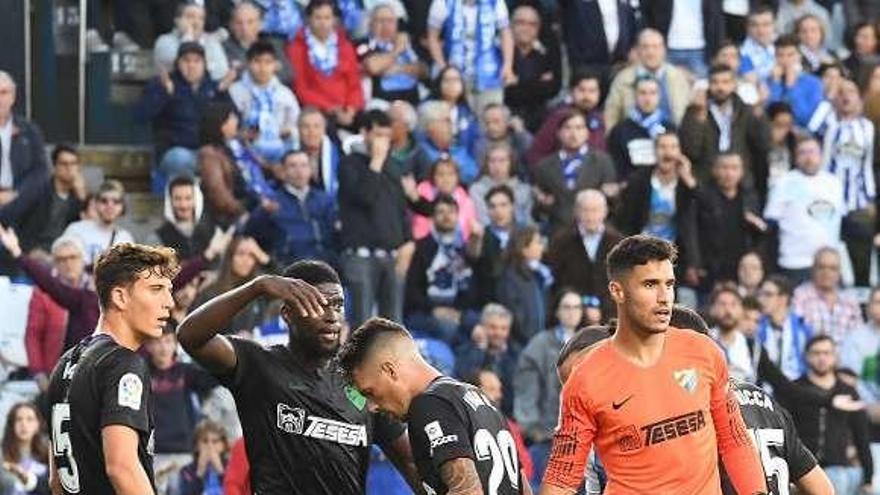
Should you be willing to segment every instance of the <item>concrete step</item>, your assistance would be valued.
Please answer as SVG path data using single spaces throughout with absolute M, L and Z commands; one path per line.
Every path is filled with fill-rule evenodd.
M 82 162 L 85 166 L 99 168 L 103 173 L 103 178 L 120 180 L 128 192 L 150 192 L 152 159 L 153 153 L 152 147 L 143 146 L 87 145 L 79 148 Z

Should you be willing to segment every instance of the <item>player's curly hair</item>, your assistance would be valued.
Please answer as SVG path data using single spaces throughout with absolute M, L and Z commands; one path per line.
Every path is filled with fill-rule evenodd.
M 350 381 L 353 370 L 361 365 L 368 357 L 374 348 L 376 348 L 389 337 L 403 337 L 411 339 L 411 335 L 406 328 L 399 324 L 387 319 L 373 316 L 352 332 L 337 354 L 335 359 L 337 370 Z
M 668 241 L 654 236 L 646 235 L 634 235 L 625 238 L 616 245 L 608 254 L 606 258 L 607 273 L 609 280 L 617 280 L 622 275 L 637 266 L 646 264 L 651 261 L 669 261 L 675 265 L 678 255 L 676 246 Z
M 179 271 L 178 259 L 174 249 L 166 247 L 159 247 L 130 243 L 122 243 L 113 246 L 100 255 L 94 267 L 94 275 L 96 290 L 101 308 L 106 309 L 110 303 L 112 289 L 122 286 L 127 287 L 131 285 L 145 272 L 162 277 L 173 279 Z

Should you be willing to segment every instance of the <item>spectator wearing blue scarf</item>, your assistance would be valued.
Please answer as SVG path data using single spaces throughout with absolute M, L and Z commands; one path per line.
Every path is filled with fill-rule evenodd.
M 465 148 L 453 140 L 453 134 L 450 107 L 445 101 L 429 101 L 422 105 L 419 111 L 419 126 L 423 133 L 419 139 L 423 152 L 414 163 L 414 174 L 419 181 L 427 178 L 432 166 L 444 154 L 452 157 L 459 167 L 460 181 L 467 186 L 474 181 L 479 174 L 479 167 L 477 162 Z
M 618 180 L 625 183 L 629 176 L 639 167 L 650 167 L 657 163 L 654 148 L 654 139 L 659 135 L 667 131 L 673 131 L 677 128 L 660 108 L 660 85 L 656 78 L 649 75 L 638 77 L 635 84 L 635 106 L 631 109 L 627 118 L 613 128 L 608 138 L 608 150 L 616 164 Z
M 433 0 L 428 14 L 428 46 L 436 71 L 450 65 L 463 71 L 468 87 L 471 106 L 479 115 L 484 107 L 490 103 L 503 103 L 503 87 L 516 81 L 513 71 L 514 44 L 509 24 L 509 15 L 506 0 Z
M 775 44 L 776 65 L 766 83 L 770 94 L 765 104 L 769 104 L 779 101 L 785 101 L 792 107 L 796 125 L 803 127 L 807 127 L 814 113 L 824 98 L 824 93 L 822 80 L 804 70 L 802 65 L 798 38 L 793 35 L 787 35 L 778 39 Z
M 387 4 L 380 4 L 371 11 L 369 36 L 357 45 L 356 50 L 366 74 L 371 76 L 372 98 L 388 101 L 403 100 L 415 105 L 419 100 L 419 79 L 425 77 L 427 72 L 424 64 L 419 61 L 407 34 L 398 31 L 399 20 L 393 8 Z
M 230 87 L 230 95 L 242 117 L 244 128 L 253 132 L 252 148 L 261 158 L 269 162 L 277 163 L 285 152 L 291 149 L 295 141 L 296 123 L 300 110 L 299 104 L 290 89 L 282 85 L 275 75 L 279 67 L 274 47 L 268 41 L 257 41 L 248 50 L 248 71 L 241 79 Z
M 334 120 L 337 125 L 353 129 L 357 115 L 365 106 L 361 77 L 361 69 L 355 50 L 344 29 L 337 27 L 340 13 L 335 0 L 311 0 L 306 9 L 308 23 L 287 47 L 287 55 L 294 69 L 295 75 L 293 88 L 301 104 L 316 107 Z

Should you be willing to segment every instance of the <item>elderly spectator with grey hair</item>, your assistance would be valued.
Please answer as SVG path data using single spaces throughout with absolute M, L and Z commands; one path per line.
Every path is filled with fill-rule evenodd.
M 419 109 L 419 127 L 423 133 L 420 145 L 423 151 L 423 156 L 415 164 L 414 172 L 418 180 L 426 180 L 432 167 L 444 154 L 449 156 L 458 164 L 460 179 L 463 184 L 468 185 L 477 178 L 479 171 L 478 165 L 468 152 L 466 148 L 454 143 L 454 134 L 452 124 L 451 107 L 446 101 L 432 100 L 421 105 Z
M 269 36 L 264 37 L 260 36 L 264 26 L 263 13 L 260 7 L 250 1 L 242 1 L 233 10 L 229 24 L 230 36 L 222 43 L 229 65 L 238 72 L 238 76 L 242 75 L 247 66 L 247 59 L 246 54 L 251 45 L 260 39 L 264 39 L 272 43 L 278 55 L 276 57 L 279 67 L 276 75 L 283 84 L 289 87 L 293 79 L 293 75 L 289 60 L 284 55 L 282 38 Z
M 28 358 L 28 367 L 30 372 L 34 376 L 41 391 L 45 391 L 48 385 L 48 377 L 58 360 L 64 345 L 68 316 L 68 310 L 55 300 L 50 293 L 39 287 L 35 287 L 29 304 L 25 338 L 25 346 Z M 68 286 L 80 288 L 89 287 L 91 277 L 85 272 L 84 249 L 78 238 L 71 236 L 62 236 L 55 240 L 51 247 L 52 269 L 58 281 Z
M 396 100 L 391 103 L 388 110 L 388 114 L 391 121 L 391 145 L 389 171 L 400 177 L 413 174 L 417 163 L 428 159 L 424 155 L 424 151 L 417 140 L 415 134 L 418 122 L 418 117 L 414 108 L 409 102 L 402 100 Z
M 608 283 L 605 262 L 607 253 L 622 239 L 622 235 L 612 227 L 605 224 L 608 213 L 607 199 L 599 190 L 588 189 L 578 192 L 574 202 L 573 214 L 575 221 L 551 240 L 546 259 L 557 278 L 557 287 L 572 286 L 582 294 L 595 296 L 601 299 L 603 314 L 611 314 L 613 306 L 607 287 Z
M 508 415 L 512 413 L 513 399 L 513 376 L 516 370 L 518 356 L 520 349 L 516 343 L 509 341 L 513 319 L 512 313 L 502 305 L 497 303 L 489 303 L 484 306 L 482 310 L 479 323 L 472 328 L 470 340 L 461 344 L 457 350 L 456 375 L 460 377 L 470 376 L 482 370 L 488 370 L 494 372 L 499 377 L 506 392 L 501 406 L 503 411 Z
M 533 136 L 526 130 L 522 119 L 517 116 L 513 116 L 509 108 L 503 104 L 497 103 L 486 106 L 481 116 L 481 134 L 476 143 L 474 156 L 479 160 L 483 160 L 487 151 L 492 145 L 501 144 L 508 144 L 513 151 L 516 165 L 522 164 L 524 156 L 532 144 Z
M 0 223 L 17 225 L 25 213 L 36 205 L 43 198 L 41 194 L 42 190 L 40 186 L 48 180 L 49 171 L 42 134 L 37 125 L 20 116 L 12 114 L 16 98 L 16 83 L 8 73 L 0 70 Z
M 407 34 L 398 30 L 399 16 L 391 4 L 381 3 L 371 9 L 369 24 L 369 32 L 366 38 L 356 44 L 356 51 L 366 75 L 370 77 L 372 98 L 386 101 L 403 100 L 416 104 L 419 100 L 419 80 L 427 75 L 427 67 L 419 60 Z

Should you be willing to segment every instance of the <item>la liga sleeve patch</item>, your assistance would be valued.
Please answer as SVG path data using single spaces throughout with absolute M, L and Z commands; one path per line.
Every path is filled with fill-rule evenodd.
M 143 391 L 143 382 L 137 374 L 133 373 L 127 373 L 119 379 L 117 394 L 117 401 L 119 406 L 129 408 L 136 411 L 140 410 L 141 404 L 141 399 Z

